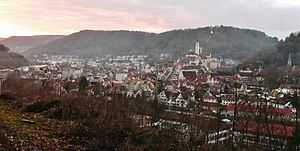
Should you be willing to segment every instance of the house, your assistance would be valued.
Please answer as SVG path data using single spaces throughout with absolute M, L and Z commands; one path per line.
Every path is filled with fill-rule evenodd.
M 186 57 L 189 61 L 189 64 L 187 65 L 192 66 L 198 66 L 200 62 L 200 57 L 196 55 L 186 55 Z
M 146 73 L 150 73 L 154 71 L 154 68 L 152 67 L 148 64 L 146 64 L 143 68 L 143 70 L 142 71 Z
M 177 62 L 175 65 L 177 69 L 180 69 L 184 67 L 185 65 L 185 63 L 183 62 Z
M 219 67 L 220 67 L 220 63 L 218 59 L 216 58 L 210 58 L 209 65 L 210 65 L 209 68 L 211 69 L 215 69 Z
M 255 106 L 244 104 L 237 102 L 235 103 L 230 103 L 228 104 L 226 109 L 226 113 L 228 116 L 232 116 L 233 117 L 235 112 L 238 115 L 244 115 L 244 113 L 247 113 L 247 115 L 254 116 L 257 114 L 257 110 L 258 111 L 256 106 Z
M 245 144 L 252 145 L 256 145 L 253 143 L 260 143 L 258 144 L 262 147 L 260 148 L 271 149 L 277 147 L 275 148 L 287 149 L 288 142 L 287 140 L 292 138 L 294 134 L 295 128 L 292 126 L 288 126 L 277 123 L 268 123 L 264 121 L 259 122 L 258 124 L 257 121 L 238 120 L 240 121 L 237 121 L 234 134 L 234 138 L 235 138 L 237 142 L 241 142 Z M 258 137 L 259 142 L 255 142 L 254 140 L 257 140 Z M 259 135 L 256 134 L 259 133 Z
M 204 95 L 203 102 L 215 103 L 218 103 L 216 97 L 211 95 L 206 95 L 205 97 Z
M 128 74 L 124 73 L 118 73 L 115 75 L 115 79 L 118 81 L 123 81 L 127 78 Z
M 64 67 L 60 67 L 58 71 L 59 72 L 61 73 L 64 78 L 70 78 L 68 77 L 79 78 L 82 74 L 82 69 L 78 68 Z
M 224 144 L 229 140 L 230 136 L 230 125 L 223 121 L 218 121 L 218 119 L 216 118 L 208 118 L 207 121 L 207 125 L 208 133 L 206 137 L 206 142 L 209 144 L 216 144 L 216 143 L 220 144 Z
M 179 75 L 179 79 L 181 80 L 185 80 L 192 81 L 196 80 L 197 76 L 197 73 L 194 71 L 181 71 Z
M 268 116 L 269 114 L 268 118 L 272 120 L 276 120 L 281 121 L 283 120 L 292 121 L 295 119 L 295 113 L 293 113 L 292 109 L 288 108 L 276 108 L 269 106 L 267 109 L 267 113 L 269 113 Z
M 216 79 L 218 78 L 211 77 L 209 78 L 208 78 L 206 82 L 208 82 L 206 83 L 210 85 L 214 85 L 220 82 Z
M 234 97 L 233 93 L 232 95 L 226 94 L 222 94 L 221 96 L 221 100 L 222 100 L 221 104 L 227 106 L 225 105 L 232 104 L 236 101 L 235 95 Z
M 175 107 L 186 108 L 188 106 L 188 102 L 186 97 L 185 99 L 182 94 L 180 92 L 176 91 L 163 91 L 158 95 L 158 99 L 159 103 L 164 104 L 169 107 Z

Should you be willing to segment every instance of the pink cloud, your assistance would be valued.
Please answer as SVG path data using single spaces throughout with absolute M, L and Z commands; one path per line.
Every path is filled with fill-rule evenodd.
M 166 29 L 170 27 L 166 22 L 163 17 L 156 14 L 149 13 L 137 14 L 133 12 L 129 11 L 122 10 L 116 7 L 108 8 L 111 6 L 104 6 L 102 7 L 97 5 L 92 7 L 90 7 L 81 2 L 74 3 L 74 1 L 56 0 L 46 1 L 42 1 L 34 0 L 28 3 L 25 3 L 17 1 L 11 1 L 10 4 L 14 6 L 14 8 L 9 8 L 7 15 L 9 15 L 9 21 L 15 24 L 20 24 L 24 26 L 24 28 L 30 31 L 38 33 L 49 33 L 49 31 L 54 32 L 52 33 L 69 34 L 64 31 L 76 31 L 84 29 L 126 29 L 131 30 L 146 29 Z M 4 12 L 5 10 L 0 11 Z
M 85 29 L 108 30 L 120 29 L 125 30 L 139 30 L 156 32 L 160 32 L 173 29 L 184 28 L 193 28 L 206 26 L 223 24 L 244 27 L 248 27 L 269 32 L 277 31 L 275 34 L 281 31 L 287 33 L 298 29 L 300 25 L 300 21 L 290 18 L 299 18 L 300 16 L 298 4 L 288 8 L 280 8 L 273 6 L 275 0 L 258 0 L 246 1 L 232 0 L 225 3 L 221 0 L 200 0 L 202 1 L 188 0 L 184 1 L 180 0 L 91 0 L 32 0 L 28 1 L 12 0 L 0 0 L 0 24 L 5 25 L 13 25 L 19 29 L 14 31 L 25 30 L 21 33 L 44 34 L 67 34 Z

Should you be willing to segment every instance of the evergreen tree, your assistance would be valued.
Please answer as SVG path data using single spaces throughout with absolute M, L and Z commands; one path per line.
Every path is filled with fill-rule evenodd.
M 89 84 L 88 79 L 87 81 L 86 77 L 82 76 L 80 79 L 79 84 L 79 91 L 80 93 L 84 92 L 87 88 Z

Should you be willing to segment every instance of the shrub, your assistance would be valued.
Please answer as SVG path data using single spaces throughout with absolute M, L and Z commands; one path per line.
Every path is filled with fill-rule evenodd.
M 56 100 L 52 100 L 50 101 L 36 101 L 24 106 L 24 107 L 21 108 L 21 111 L 28 112 L 33 112 L 38 113 L 46 111 L 60 106 L 60 101 Z

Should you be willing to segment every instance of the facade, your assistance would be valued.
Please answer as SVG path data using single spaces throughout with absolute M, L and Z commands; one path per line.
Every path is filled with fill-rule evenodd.
M 159 103 L 163 104 L 168 107 L 170 108 L 173 107 L 186 108 L 188 105 L 188 101 L 183 96 L 180 92 L 168 91 L 163 91 L 158 95 L 158 99 Z

